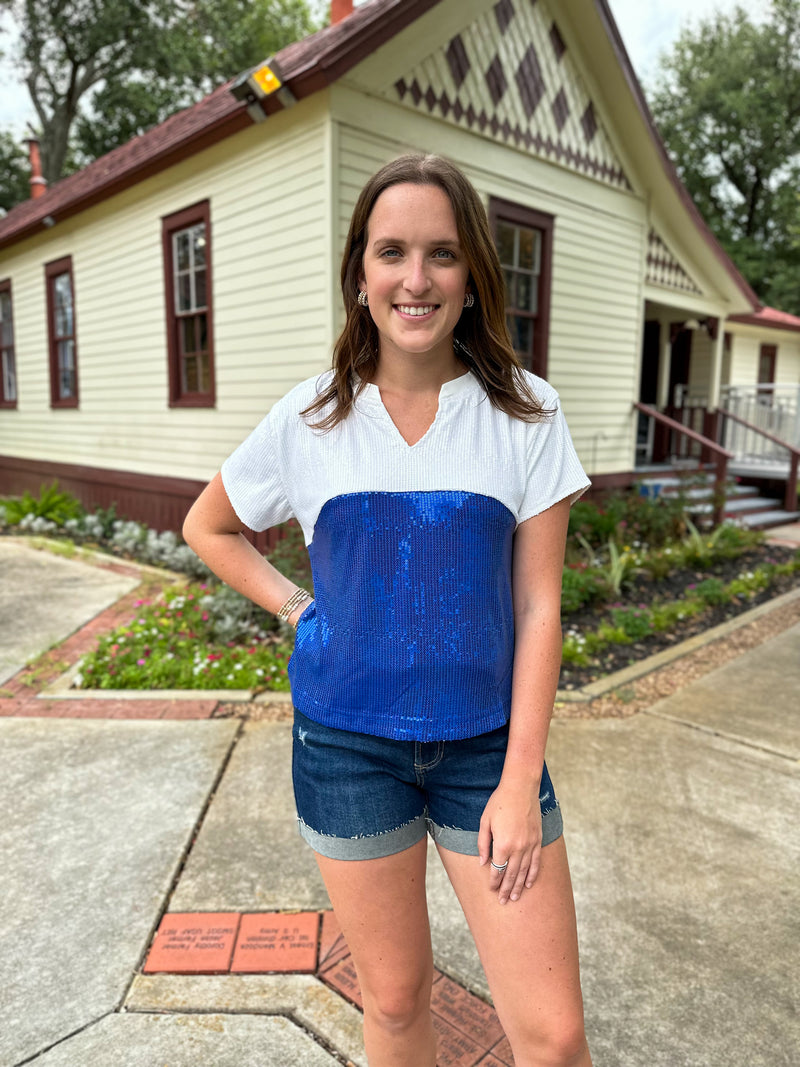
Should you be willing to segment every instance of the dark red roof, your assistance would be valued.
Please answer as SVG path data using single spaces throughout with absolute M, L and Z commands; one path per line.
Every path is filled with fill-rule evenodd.
M 751 314 L 731 315 L 728 321 L 774 329 L 779 329 L 800 332 L 800 318 L 789 313 L 770 307 L 762 307 L 759 311 Z
M 236 100 L 230 92 L 231 83 L 225 84 L 194 105 L 93 162 L 81 171 L 57 182 L 42 196 L 16 206 L 0 222 L 0 249 L 41 230 L 45 219 L 63 220 L 253 123 L 244 102 Z M 274 59 L 296 99 L 304 98 L 328 85 L 441 0 L 373 0 L 355 9 L 349 17 L 281 50 Z M 271 97 L 265 102 L 267 111 L 277 111 L 282 106 Z

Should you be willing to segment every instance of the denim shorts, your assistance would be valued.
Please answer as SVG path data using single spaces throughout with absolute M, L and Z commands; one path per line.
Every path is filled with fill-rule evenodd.
M 300 834 L 321 856 L 347 860 L 371 859 L 388 856 L 413 846 L 429 832 L 437 843 L 453 852 L 478 856 L 478 830 L 483 811 L 500 778 L 508 740 L 508 726 L 466 740 L 423 742 L 397 740 L 336 729 L 316 723 L 295 709 L 293 733 L 293 779 Z M 562 833 L 561 811 L 545 764 L 540 785 L 540 801 L 544 846 L 556 840 Z

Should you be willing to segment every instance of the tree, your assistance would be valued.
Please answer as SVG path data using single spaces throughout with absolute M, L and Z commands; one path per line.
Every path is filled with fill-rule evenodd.
M 762 301 L 800 314 L 800 246 L 797 240 L 800 212 L 797 190 L 800 186 L 800 0 L 772 0 L 765 22 L 754 24 L 745 8 L 738 7 L 732 15 L 718 13 L 683 31 L 671 51 L 662 57 L 659 75 L 649 98 L 653 114 L 680 175 L 705 218 Z
M 29 166 L 27 153 L 15 140 L 12 135 L 6 132 L 0 132 L 0 209 L 7 212 L 15 204 L 29 197 Z
M 73 166 L 85 164 L 202 97 L 213 88 L 315 28 L 307 0 L 0 0 L 0 10 L 10 11 L 20 32 L 19 66 L 37 115 L 44 177 L 52 184 Z

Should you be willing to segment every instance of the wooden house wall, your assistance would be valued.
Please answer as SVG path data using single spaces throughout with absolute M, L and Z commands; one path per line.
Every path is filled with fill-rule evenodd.
M 0 412 L 0 456 L 18 458 L 22 470 L 34 463 L 76 474 L 82 467 L 204 482 L 278 397 L 298 381 L 327 365 L 331 340 L 330 158 L 325 93 L 247 130 L 0 255 L 0 278 L 12 278 L 18 385 L 18 408 Z M 210 202 L 211 258 L 217 405 L 213 408 L 169 408 L 165 301 L 161 217 L 206 199 Z M 80 406 L 74 410 L 51 410 L 43 265 L 64 255 L 72 255 L 74 286 Z
M 436 151 L 461 164 L 487 205 L 491 195 L 552 215 L 555 219 L 548 370 L 547 377 L 559 391 L 578 452 L 590 475 L 632 470 L 634 451 L 633 401 L 638 397 L 643 302 L 642 293 L 647 230 L 646 205 L 632 193 L 616 189 L 432 118 L 410 117 L 405 110 L 374 100 L 368 110 L 362 107 L 360 95 L 341 87 L 331 94 L 336 136 L 339 240 L 343 242 L 354 200 L 366 179 L 382 164 L 404 150 Z

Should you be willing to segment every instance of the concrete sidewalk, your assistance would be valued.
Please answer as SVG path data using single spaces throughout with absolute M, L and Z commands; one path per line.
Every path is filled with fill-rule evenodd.
M 32 717 L 0 719 L 4 774 L 0 776 L 0 990 L 0 1067 L 30 1063 L 50 1067 L 266 1067 L 327 1067 L 348 1061 L 365 1067 L 358 1010 L 314 974 L 147 975 L 141 971 L 154 932 L 164 914 L 325 910 L 329 905 L 311 854 L 295 834 L 290 780 L 288 724 L 216 720 L 180 722 Z M 800 625 L 627 720 L 554 721 L 547 757 L 564 812 L 580 925 L 587 1026 L 596 1067 L 795 1067 L 800 1060 L 800 982 L 796 960 L 800 791 Z M 75 627 L 120 594 L 108 572 L 70 561 L 97 592 L 98 601 L 84 597 L 82 582 L 57 584 L 44 557 L 31 570 L 28 550 L 17 554 L 19 601 L 3 605 L 17 623 L 9 631 L 38 632 L 34 604 Z M 432 849 L 428 877 L 436 966 L 460 986 L 486 997 L 486 983 L 458 906 Z M 502 1066 L 502 1043 L 480 1046 L 454 1035 L 441 1064 Z

